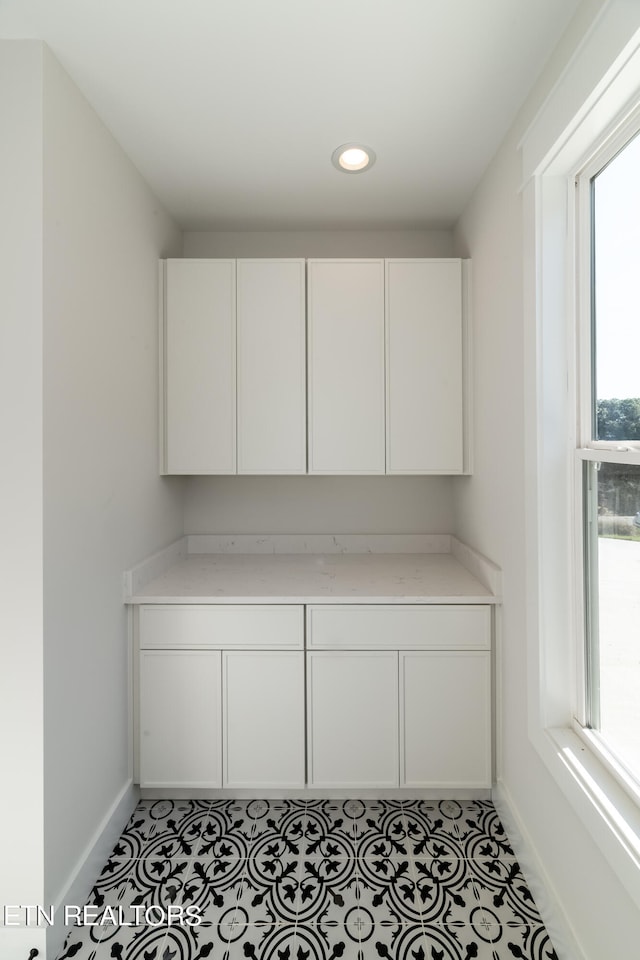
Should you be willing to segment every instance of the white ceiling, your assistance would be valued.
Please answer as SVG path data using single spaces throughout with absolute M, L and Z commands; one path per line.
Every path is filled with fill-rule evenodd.
M 552 49 L 579 4 L 579 0 L 0 0 L 0 37 L 33 37 L 45 40 L 169 210 L 186 229 L 301 229 L 349 227 L 417 227 L 452 224 L 461 212 Z M 340 174 L 331 164 L 331 153 L 339 144 L 356 140 L 371 145 L 378 155 L 373 169 L 359 176 Z

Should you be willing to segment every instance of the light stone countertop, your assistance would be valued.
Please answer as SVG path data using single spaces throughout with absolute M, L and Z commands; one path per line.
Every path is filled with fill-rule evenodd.
M 496 603 L 499 599 L 451 553 L 278 553 L 268 554 L 190 553 L 176 558 L 176 562 L 145 583 L 131 590 L 125 601 L 132 604 L 153 603 L 243 603 L 273 604 L 278 603 L 386 603 L 390 604 L 461 603 Z

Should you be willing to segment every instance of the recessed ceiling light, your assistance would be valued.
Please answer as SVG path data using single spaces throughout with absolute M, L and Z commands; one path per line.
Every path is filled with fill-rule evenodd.
M 332 162 L 336 168 L 342 172 L 351 173 L 357 173 L 362 172 L 370 168 L 375 161 L 376 157 L 374 152 L 371 148 L 359 143 L 347 143 L 336 148 L 332 155 Z

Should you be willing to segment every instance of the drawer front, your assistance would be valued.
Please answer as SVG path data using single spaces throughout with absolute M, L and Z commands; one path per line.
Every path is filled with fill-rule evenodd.
M 259 649 L 302 649 L 304 645 L 303 605 L 205 605 L 155 604 L 141 606 L 139 612 L 139 640 L 141 648 L 154 649 L 170 648 Z
M 338 606 L 308 606 L 307 618 L 307 644 L 310 649 L 489 649 L 491 645 L 491 611 L 489 605 L 421 605 L 417 606 L 391 605 L 344 605 Z

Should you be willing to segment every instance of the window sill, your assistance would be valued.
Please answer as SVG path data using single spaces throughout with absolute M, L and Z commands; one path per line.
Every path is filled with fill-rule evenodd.
M 542 732 L 537 746 L 544 761 L 578 816 L 625 887 L 636 905 L 640 908 L 640 807 L 619 783 L 585 741 L 569 728 L 550 728 Z
M 621 762 L 617 760 L 616 756 L 610 752 L 605 741 L 601 737 L 597 731 L 584 727 L 576 720 L 574 720 L 574 731 L 589 751 L 593 753 L 595 758 L 627 794 L 636 807 L 640 809 L 640 783 Z

